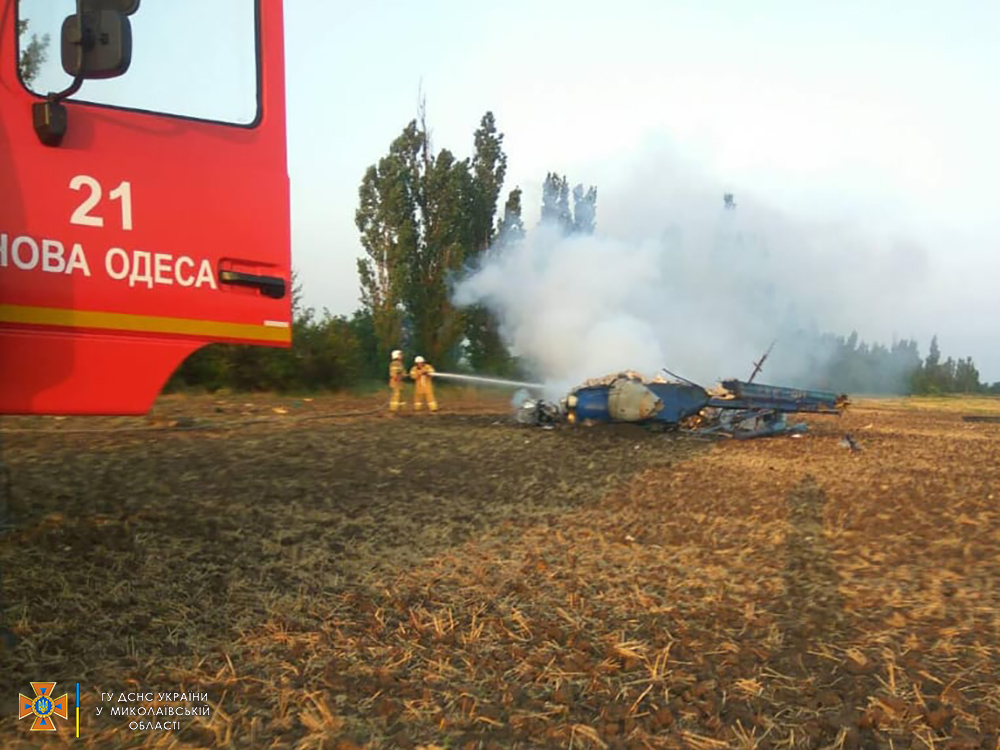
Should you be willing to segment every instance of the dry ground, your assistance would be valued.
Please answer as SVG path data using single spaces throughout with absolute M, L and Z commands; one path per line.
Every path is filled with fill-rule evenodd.
M 14 527 L 0 538 L 3 618 L 19 638 L 14 648 L 0 653 L 0 747 L 321 748 L 782 748 L 1000 748 L 1000 512 L 1000 424 L 962 422 L 961 414 L 1000 413 L 998 401 L 872 401 L 860 403 L 842 418 L 811 418 L 808 436 L 710 444 L 626 427 L 536 431 L 510 425 L 503 404 L 452 391 L 443 414 L 303 419 L 372 409 L 372 399 L 168 398 L 156 405 L 152 425 L 227 426 L 218 430 L 91 433 L 74 431 L 145 426 L 147 420 L 6 419 L 6 429 L 44 430 L 2 435 L 14 491 Z M 206 691 L 212 716 L 183 720 L 179 731 L 132 731 L 126 718 L 94 715 L 104 692 Z M 82 689 L 81 736 L 44 737 L 13 717 L 14 697 L 34 680 L 58 680 L 57 690 Z M 853 453 L 838 442 L 850 431 L 864 448 Z

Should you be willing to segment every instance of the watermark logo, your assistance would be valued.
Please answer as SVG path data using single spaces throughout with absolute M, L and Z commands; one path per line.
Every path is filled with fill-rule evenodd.
M 52 696 L 56 682 L 30 682 L 35 695 L 34 699 L 19 693 L 19 720 L 31 716 L 35 717 L 30 731 L 57 731 L 55 719 L 60 718 L 64 720 L 68 720 L 68 693 L 57 698 Z

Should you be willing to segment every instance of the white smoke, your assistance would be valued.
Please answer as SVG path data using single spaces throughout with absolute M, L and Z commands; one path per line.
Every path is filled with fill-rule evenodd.
M 457 285 L 454 297 L 458 305 L 483 304 L 498 316 L 505 341 L 557 392 L 587 379 L 630 368 L 652 376 L 665 367 L 708 386 L 721 377 L 747 377 L 755 361 L 774 339 L 778 340 L 761 380 L 794 385 L 826 352 L 793 350 L 790 334 L 803 329 L 846 334 L 857 328 L 864 339 L 886 336 L 906 323 L 904 304 L 929 274 L 927 256 L 920 246 L 873 226 L 850 225 L 843 221 L 793 218 L 737 192 L 735 210 L 723 208 L 723 187 L 692 176 L 690 168 L 639 174 L 641 183 L 599 192 L 596 235 L 564 237 L 555 226 L 543 225 L 529 231 L 523 241 L 490 249 L 478 268 Z

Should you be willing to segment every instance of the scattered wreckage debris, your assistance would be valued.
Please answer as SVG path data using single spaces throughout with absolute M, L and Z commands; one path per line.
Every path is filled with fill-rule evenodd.
M 512 401 L 515 411 L 515 420 L 521 425 L 542 427 L 546 429 L 554 429 L 562 420 L 563 416 L 557 404 L 540 399 L 532 398 L 527 391 L 521 390 L 516 393 Z
M 846 433 L 839 443 L 843 447 L 848 448 L 853 452 L 859 452 L 863 450 L 861 446 L 853 436 Z
M 716 388 L 708 390 L 690 381 L 678 378 L 670 380 L 661 375 L 649 380 L 633 370 L 584 381 L 558 403 L 531 398 L 523 390 L 514 400 L 516 422 L 520 424 L 553 428 L 558 424 L 589 425 L 604 423 L 635 423 L 658 429 L 673 430 L 700 435 L 713 435 L 742 439 L 785 434 L 802 434 L 809 428 L 805 423 L 789 423 L 785 415 L 797 413 L 840 415 L 849 405 L 848 396 L 830 392 L 798 389 L 745 382 L 735 379 L 724 380 Z

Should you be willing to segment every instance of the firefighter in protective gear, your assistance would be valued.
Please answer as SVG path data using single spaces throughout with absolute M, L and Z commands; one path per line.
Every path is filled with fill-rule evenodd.
M 435 369 L 421 356 L 417 356 L 410 371 L 410 377 L 415 382 L 414 405 L 414 410 L 420 410 L 422 406 L 421 399 L 426 403 L 431 412 L 437 411 L 438 407 L 433 390 L 432 379 Z
M 402 404 L 402 392 L 406 371 L 403 362 L 402 350 L 393 350 L 392 357 L 389 367 L 389 384 L 391 392 L 390 405 L 391 412 L 397 413 Z

